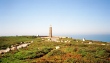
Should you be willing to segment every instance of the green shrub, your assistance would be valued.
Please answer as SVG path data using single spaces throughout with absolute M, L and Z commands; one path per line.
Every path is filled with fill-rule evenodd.
M 81 49 L 77 52 L 80 54 L 84 57 L 84 55 L 85 57 L 87 53 L 85 49 Z
M 26 36 L 16 36 L 18 37 L 14 36 L 10 36 L 8 37 L 0 37 L 0 49 L 4 49 L 11 46 L 11 45 L 15 44 L 26 41 L 30 41 L 34 39 L 36 39 L 31 37 L 31 35 L 28 39 Z
M 88 45 L 82 44 L 78 45 L 81 47 L 88 47 Z
M 96 57 L 103 58 L 105 58 L 109 56 L 109 53 L 105 52 L 107 51 L 105 50 L 98 49 L 95 54 L 96 54 Z
M 74 52 L 75 52 L 79 49 L 78 48 L 68 47 L 69 48 L 65 48 L 66 52 L 71 52 L 69 53 Z
M 37 51 L 36 54 L 37 59 L 38 58 L 46 54 L 52 50 L 52 48 L 44 48 L 42 49 Z
M 23 61 L 16 58 L 12 56 L 8 57 L 5 57 L 0 59 L 0 63 L 27 63 L 27 61 L 23 62 Z
M 16 58 L 21 60 L 34 58 L 36 57 L 36 53 L 35 52 L 27 51 L 21 51 L 17 53 L 13 56 Z
M 47 53 L 51 51 L 53 49 L 49 47 L 43 47 L 41 50 L 45 53 Z
M 49 51 L 48 56 L 60 55 L 66 54 L 60 50 L 54 50 L 50 52 Z
M 69 58 L 65 60 L 64 63 L 76 63 L 78 61 L 72 58 Z

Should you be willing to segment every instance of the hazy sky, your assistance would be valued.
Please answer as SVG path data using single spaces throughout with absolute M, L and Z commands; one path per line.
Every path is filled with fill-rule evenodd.
M 110 34 L 110 0 L 0 0 L 0 35 L 35 35 L 39 34 L 40 35 L 48 35 L 49 28 L 50 24 L 52 25 L 53 29 L 53 34 L 55 35 L 62 34 L 66 35 L 70 34 L 74 35 L 72 34 Z

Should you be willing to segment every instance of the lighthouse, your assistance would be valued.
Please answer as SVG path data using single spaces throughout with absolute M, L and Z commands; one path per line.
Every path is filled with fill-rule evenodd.
M 49 36 L 51 39 L 52 35 L 52 26 L 50 24 L 49 31 Z

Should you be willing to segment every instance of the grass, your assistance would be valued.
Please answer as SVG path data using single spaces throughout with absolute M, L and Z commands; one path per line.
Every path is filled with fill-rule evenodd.
M 91 41 L 94 43 L 92 44 L 86 44 L 82 43 L 82 40 L 78 40 L 78 42 L 74 39 L 69 38 L 63 39 L 63 38 L 59 40 L 68 40 L 72 41 L 69 43 L 57 42 L 59 43 L 55 42 L 49 42 L 41 39 L 41 38 L 33 36 L 19 36 L 15 37 L 0 37 L 0 49 L 7 48 L 5 47 L 10 47 L 10 45 L 18 43 L 27 41 L 33 41 L 31 40 L 35 41 L 26 48 L 20 49 L 21 50 L 11 51 L 5 54 L 0 55 L 0 63 L 37 63 L 35 62 L 40 63 L 110 63 L 110 46 L 108 45 L 98 45 L 104 43 L 102 42 Z M 60 46 L 60 49 L 55 49 L 56 46 Z M 84 43 L 88 43 L 90 41 L 88 40 Z M 106 44 L 108 43 L 103 42 Z
M 21 42 L 33 40 L 36 39 L 32 36 L 11 36 L 7 37 L 0 37 L 0 49 L 5 49 L 6 47 L 10 47 L 12 44 L 16 44 Z

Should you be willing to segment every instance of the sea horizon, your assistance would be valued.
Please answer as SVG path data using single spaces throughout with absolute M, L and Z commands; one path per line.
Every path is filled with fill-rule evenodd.
M 87 40 L 99 41 L 106 42 L 110 42 L 110 34 L 106 35 L 108 34 L 100 34 L 96 35 L 98 34 L 94 34 L 92 35 L 72 35 L 68 36 L 71 37 L 75 39 L 81 39 L 85 38 Z
M 67 35 L 61 34 L 63 35 L 52 35 L 55 36 L 59 36 L 72 37 L 74 39 L 81 39 L 82 40 L 84 38 L 87 40 L 99 41 L 106 42 L 110 42 L 110 34 L 87 34 L 89 35 L 85 34 L 86 35 L 82 34 L 73 34 L 69 35 L 71 34 Z M 15 35 L 8 35 L 11 36 L 17 36 Z M 28 35 L 31 36 L 37 36 L 35 35 Z M 20 36 L 24 36 L 22 35 L 17 35 Z M 0 36 L 0 37 L 4 37 L 2 36 Z M 49 35 L 44 35 L 47 36 Z

